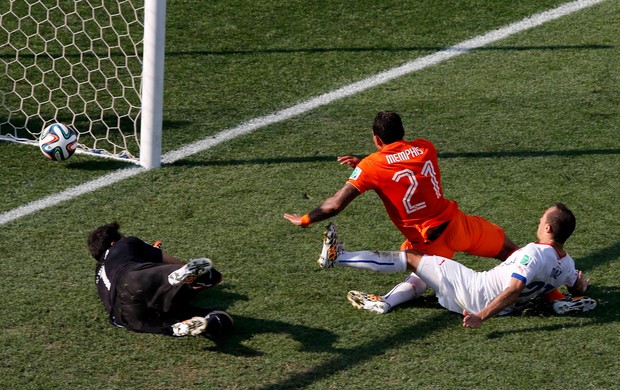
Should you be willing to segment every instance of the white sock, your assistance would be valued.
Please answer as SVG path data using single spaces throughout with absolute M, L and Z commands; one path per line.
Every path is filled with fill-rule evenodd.
M 423 294 L 427 287 L 426 283 L 414 273 L 411 273 L 409 277 L 395 287 L 382 297 L 392 308 L 400 304 L 417 298 Z
M 351 252 L 343 251 L 337 258 L 334 263 L 335 266 L 348 267 L 386 273 L 403 272 L 407 270 L 407 262 L 405 252 L 397 251 L 361 251 Z

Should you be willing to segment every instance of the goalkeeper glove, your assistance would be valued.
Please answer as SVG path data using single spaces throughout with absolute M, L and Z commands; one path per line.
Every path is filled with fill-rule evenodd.
M 206 330 L 207 324 L 206 318 L 197 316 L 187 320 L 180 322 L 176 323 L 172 325 L 173 335 L 176 336 L 195 336 L 200 334 Z

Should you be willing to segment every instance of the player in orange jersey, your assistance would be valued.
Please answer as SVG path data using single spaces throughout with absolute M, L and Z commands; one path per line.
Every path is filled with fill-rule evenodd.
M 444 197 L 441 185 L 441 175 L 438 164 L 436 149 L 430 141 L 423 139 L 404 141 L 404 130 L 400 116 L 396 112 L 382 111 L 375 117 L 372 129 L 372 138 L 378 152 L 373 153 L 361 160 L 351 156 L 340 157 L 339 162 L 355 168 L 345 185 L 335 194 L 309 213 L 301 217 L 296 214 L 284 214 L 285 218 L 294 224 L 306 227 L 313 223 L 324 220 L 339 213 L 354 199 L 368 190 L 374 190 L 382 200 L 390 218 L 406 239 L 402 249 L 415 249 L 422 252 L 452 258 L 455 252 L 464 252 L 485 257 L 495 257 L 502 260 L 518 248 L 504 233 L 500 227 L 479 217 L 465 214 L 459 210 L 457 203 Z
M 372 138 L 377 151 L 362 159 L 351 156 L 338 157 L 338 161 L 355 169 L 343 187 L 319 206 L 303 216 L 296 214 L 284 214 L 284 218 L 296 225 L 305 227 L 336 215 L 343 210 L 356 198 L 368 190 L 374 190 L 382 201 L 390 218 L 406 239 L 400 249 L 417 250 L 426 254 L 452 258 L 455 252 L 464 252 L 475 256 L 490 257 L 504 260 L 518 248 L 505 234 L 503 229 L 481 217 L 463 213 L 456 202 L 445 198 L 443 194 L 436 149 L 430 141 L 424 139 L 404 140 L 404 128 L 400 117 L 396 112 L 382 111 L 375 116 L 372 128 Z M 413 273 L 406 280 L 390 291 L 389 296 L 378 297 L 388 301 L 387 311 L 396 305 L 420 296 L 426 288 L 426 284 Z M 321 255 L 319 265 L 324 268 L 342 266 L 372 270 L 385 269 L 385 264 L 378 265 L 371 262 L 357 261 L 329 261 L 330 256 Z M 564 298 L 563 294 L 557 292 L 553 299 Z

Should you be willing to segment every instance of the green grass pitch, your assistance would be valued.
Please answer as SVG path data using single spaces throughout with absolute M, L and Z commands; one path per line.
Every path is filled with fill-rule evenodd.
M 0 226 L 0 383 L 4 389 L 127 389 L 212 388 L 235 389 L 455 389 L 609 389 L 619 387 L 620 271 L 620 2 L 610 0 L 457 57 L 177 161 Z M 430 293 L 383 316 L 353 309 L 344 297 L 350 288 L 382 294 L 405 277 L 342 269 L 317 269 L 323 223 L 301 230 L 281 218 L 285 212 L 305 213 L 342 186 L 351 171 L 334 161 L 341 154 L 365 155 L 373 151 L 369 127 L 376 111 L 385 109 L 401 112 L 409 138 L 426 137 L 438 146 L 445 196 L 457 201 L 465 212 L 481 215 L 501 225 L 518 245 L 533 242 L 539 215 L 554 201 L 564 201 L 577 215 L 577 229 L 565 248 L 593 281 L 589 294 L 600 303 L 593 312 L 564 316 L 528 315 L 488 320 L 479 330 L 462 329 L 460 316 L 442 309 Z M 163 147 L 166 152 L 437 51 L 563 3 L 559 0 L 493 1 L 289 1 L 168 1 Z M 164 250 L 183 259 L 208 256 L 224 274 L 224 283 L 202 297 L 204 305 L 229 311 L 236 320 L 236 333 L 221 347 L 201 338 L 176 338 L 128 332 L 110 327 L 94 286 L 94 261 L 89 257 L 85 242 L 87 234 L 98 225 L 117 220 L 126 233 L 164 242 Z M 0 142 L 1 214 L 125 167 L 122 163 L 79 155 L 61 163 L 47 161 L 35 147 Z M 375 194 L 366 194 L 334 219 L 348 249 L 396 249 L 402 241 Z M 492 267 L 496 261 L 459 255 L 455 258 L 480 271 Z

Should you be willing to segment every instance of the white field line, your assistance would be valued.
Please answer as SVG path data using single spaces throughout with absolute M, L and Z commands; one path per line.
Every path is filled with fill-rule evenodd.
M 487 45 L 597 4 L 607 0 L 577 0 L 560 6 L 556 8 L 536 14 L 514 23 L 462 42 L 458 44 L 430 55 L 419 58 L 357 82 L 318 96 L 290 107 L 262 117 L 256 118 L 232 128 L 220 132 L 215 135 L 187 145 L 177 150 L 162 155 L 162 163 L 168 164 L 209 149 L 221 143 L 253 132 L 261 128 L 284 121 L 312 110 L 383 84 L 405 75 L 433 66 L 470 51 Z M 57 204 L 113 184 L 146 171 L 142 168 L 125 168 L 113 172 L 102 177 L 30 203 L 7 212 L 0 215 L 0 226 L 22 217 Z

